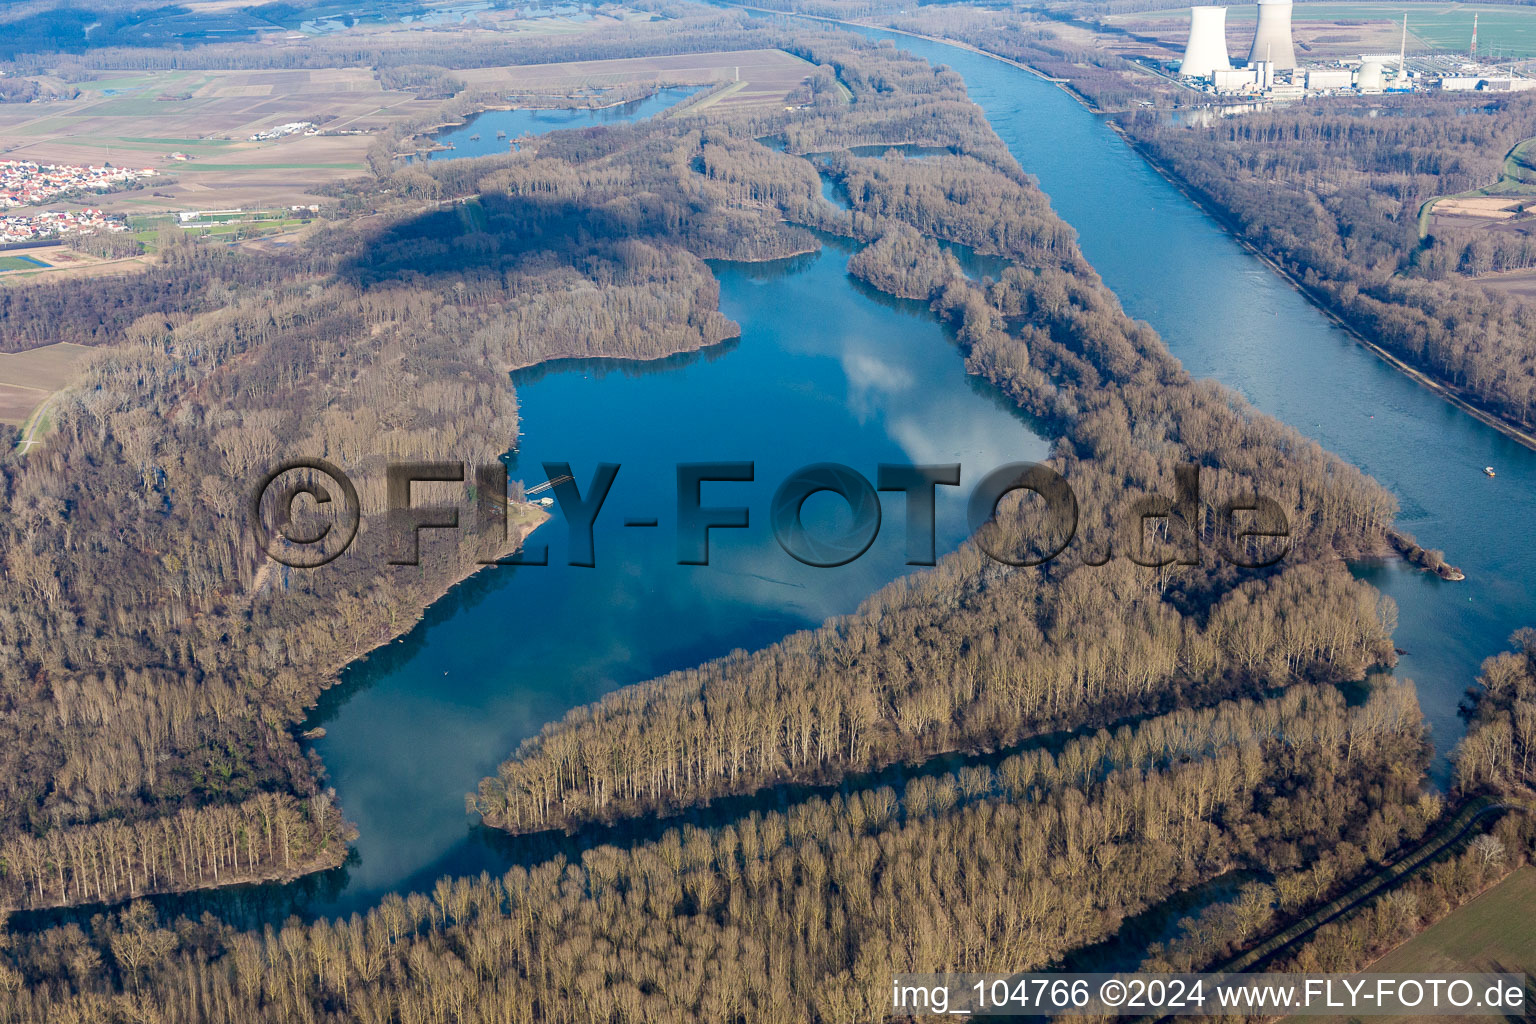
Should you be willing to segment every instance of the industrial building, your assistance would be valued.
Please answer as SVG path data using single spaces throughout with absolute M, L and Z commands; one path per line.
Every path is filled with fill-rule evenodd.
M 1309 69 L 1305 71 L 1305 90 L 1310 91 L 1325 91 L 1351 88 L 1354 83 L 1354 72 L 1346 67 L 1339 69 Z
M 1441 78 L 1439 83 L 1441 90 L 1452 91 L 1479 91 L 1502 92 L 1524 91 L 1536 88 L 1536 79 L 1517 78 L 1507 75 L 1483 77 L 1472 75 L 1448 75 Z
M 1259 96 L 1275 99 L 1301 98 L 1307 94 L 1348 90 L 1373 93 L 1395 91 L 1388 83 L 1388 61 L 1393 62 L 1396 90 L 1408 86 L 1408 76 L 1403 67 L 1403 55 L 1362 55 L 1358 63 L 1351 60 L 1335 61 L 1326 66 L 1300 68 L 1296 63 L 1292 32 L 1292 0 L 1257 0 L 1256 24 L 1245 67 L 1234 68 L 1227 52 L 1225 33 L 1226 7 L 1205 5 L 1191 8 L 1190 34 L 1179 73 L 1184 80 L 1203 80 L 1207 89 L 1217 94 Z M 1509 89 L 1521 86 L 1475 81 L 1452 88 Z M 1403 37 L 1406 49 L 1406 20 Z
M 1190 34 L 1179 70 L 1182 77 L 1208 79 L 1217 92 L 1265 91 L 1276 85 L 1275 72 L 1296 69 L 1295 53 L 1291 35 L 1292 0 L 1259 0 L 1255 34 L 1249 50 L 1246 69 L 1234 72 L 1226 44 L 1226 8 L 1219 6 L 1196 6 L 1191 8 Z
M 1213 89 L 1218 93 L 1246 93 L 1254 91 L 1257 87 L 1256 74 L 1253 69 L 1242 69 L 1216 70 L 1211 76 Z
M 1250 67 L 1225 71 L 1218 70 L 1210 76 L 1213 89 L 1218 93 L 1239 93 L 1248 94 L 1271 90 L 1275 84 L 1275 68 L 1273 62 L 1259 61 L 1250 63 Z
M 1248 58 L 1249 66 L 1260 60 L 1272 62 L 1277 70 L 1293 70 L 1297 66 L 1291 32 L 1292 0 L 1259 0 L 1256 30 Z
M 1407 57 L 1408 23 L 1404 15 L 1399 52 L 1333 59 L 1304 68 L 1297 65 L 1292 37 L 1292 0 L 1257 0 L 1256 28 L 1245 66 L 1234 68 L 1226 46 L 1226 7 L 1207 5 L 1191 7 L 1190 33 L 1179 72 L 1186 86 L 1225 96 L 1246 96 L 1281 101 L 1350 90 L 1363 94 L 1395 93 L 1434 87 L 1450 91 L 1507 92 L 1536 90 L 1536 79 L 1477 59 L 1475 18 L 1470 55 L 1435 54 Z
M 1180 69 L 1180 74 L 1187 77 L 1211 77 L 1215 72 L 1232 70 L 1226 46 L 1225 29 L 1226 8 L 1218 6 L 1196 6 L 1191 8 L 1190 34 Z

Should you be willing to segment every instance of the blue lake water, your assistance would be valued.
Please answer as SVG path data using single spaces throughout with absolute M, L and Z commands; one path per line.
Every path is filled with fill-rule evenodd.
M 803 566 L 778 547 L 767 518 L 773 492 L 793 470 L 815 462 L 843 462 L 875 481 L 878 463 L 962 463 L 962 487 L 939 489 L 936 541 L 941 555 L 966 537 L 964 498 L 977 475 L 1008 462 L 1042 458 L 1048 447 L 1004 398 L 967 373 L 949 337 L 923 305 L 890 299 L 859 286 L 844 271 L 849 251 L 828 247 L 821 254 L 761 265 L 717 264 L 722 310 L 744 326 L 740 341 L 656 363 L 566 362 L 515 375 L 524 433 L 512 474 L 530 484 L 543 481 L 542 461 L 569 462 L 584 493 L 599 461 L 622 466 L 595 528 L 595 569 L 564 565 L 566 526 L 557 518 L 536 531 L 530 545 L 550 545 L 550 566 L 490 570 L 450 595 L 408 637 L 351 670 L 318 719 L 329 732 L 317 744 L 345 810 L 362 829 L 343 892 L 319 897 L 310 911 L 366 907 L 385 891 L 451 874 L 504 868 L 503 854 L 472 831 L 461 797 L 542 724 L 619 686 L 744 648 L 755 648 L 855 607 L 879 586 L 906 573 L 904 496 L 883 494 L 883 525 L 871 550 L 850 565 L 831 569 Z M 704 484 L 703 504 L 748 507 L 750 528 L 712 532 L 709 566 L 677 566 L 675 463 L 752 460 L 755 482 Z M 805 504 L 807 526 L 830 535 L 847 527 L 848 511 L 839 499 L 823 493 Z M 657 518 L 655 528 L 625 527 L 625 518 Z
M 700 91 L 704 87 L 679 87 L 661 90 L 642 99 L 600 108 L 490 110 L 470 117 L 463 125 L 442 131 L 431 137 L 435 141 L 455 148 L 430 152 L 429 159 L 438 160 L 494 155 L 508 152 L 513 140 L 523 136 L 540 135 L 556 130 L 632 122 L 652 116 L 674 106 Z M 497 131 L 505 132 L 505 138 L 497 139 Z

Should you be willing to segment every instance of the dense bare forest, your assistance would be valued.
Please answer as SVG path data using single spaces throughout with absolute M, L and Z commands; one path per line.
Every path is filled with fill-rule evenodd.
M 1426 827 L 1416 788 L 1426 749 L 1412 688 L 1388 682 L 1353 709 L 1330 687 L 1298 687 L 1273 700 L 1229 704 L 1215 712 L 1180 711 L 1127 728 L 959 771 L 797 804 L 785 812 L 751 813 L 719 827 L 673 829 L 654 842 L 591 848 L 575 862 L 559 857 L 503 877 L 441 881 L 431 896 L 389 897 L 379 908 L 346 921 L 237 934 L 211 920 L 163 922 L 143 904 L 95 920 L 89 932 L 73 925 L 15 937 L 3 958 L 8 985 L 0 986 L 0 1020 L 60 1019 L 62 1013 L 132 1017 L 152 1010 L 159 1021 L 692 1021 L 866 1021 L 884 1015 L 890 972 L 907 969 L 1014 970 L 1048 965 L 1068 949 L 1113 933 L 1125 915 L 1238 864 L 1290 872 L 1343 842 L 1388 849 Z
M 1526 627 L 1511 637 L 1513 650 L 1490 656 L 1462 708 L 1471 725 L 1454 756 L 1459 796 L 1478 799 L 1467 804 L 1468 810 L 1493 819 L 1490 826 L 1481 826 L 1409 879 L 1335 922 L 1326 925 L 1275 963 L 1272 969 L 1294 971 L 1355 971 L 1482 893 L 1536 857 L 1536 632 Z
M 1250 969 L 1305 972 L 1352 972 L 1369 966 L 1375 959 L 1484 892 L 1536 857 L 1536 654 L 1536 632 L 1523 628 L 1512 637 L 1513 650 L 1488 658 L 1462 709 L 1472 724 L 1453 756 L 1457 786 L 1450 797 L 1462 812 L 1454 818 L 1441 814 L 1442 797 L 1425 793 L 1418 806 L 1421 821 L 1442 823 L 1438 837 L 1450 840 L 1449 849 L 1387 889 L 1264 964 L 1252 964 Z M 1337 878 L 1370 877 L 1369 864 L 1383 860 L 1378 851 L 1342 843 L 1303 871 L 1278 873 L 1270 879 L 1245 883 L 1233 898 L 1218 901 L 1182 921 L 1170 940 L 1154 944 L 1143 970 L 1192 970 L 1220 963 L 1273 930 L 1277 909 L 1298 907 Z M 1435 833 L 1426 837 L 1432 848 L 1438 845 Z M 1463 818 L 1473 827 L 1461 830 Z
M 338 668 L 408 628 L 423 607 L 488 557 L 485 545 L 438 553 L 421 567 L 388 567 L 387 531 L 365 531 L 347 555 L 318 572 L 290 573 L 257 553 L 244 520 L 248 492 L 268 466 L 289 455 L 323 453 L 356 480 L 365 512 L 382 509 L 385 459 L 451 457 L 484 464 L 516 444 L 517 406 L 505 372 L 547 358 L 600 355 L 648 358 L 717 343 L 737 329 L 717 311 L 718 287 L 700 257 L 766 258 L 813 248 L 811 235 L 785 226 L 763 199 L 838 223 L 807 164 L 744 140 L 673 122 L 664 127 L 589 133 L 562 142 L 590 160 L 585 176 L 535 151 L 452 169 L 408 167 L 356 186 L 341 209 L 376 212 L 322 226 L 293 250 L 264 255 L 165 238 L 159 263 L 140 274 L 7 288 L 0 347 L 11 351 L 61 339 L 105 347 L 84 381 L 57 404 L 57 427 L 42 450 L 0 463 L 6 505 L 0 520 L 8 585 L 0 615 L 6 778 L 0 788 L 0 844 L 11 843 L 0 892 L 11 906 L 59 903 L 284 874 L 337 864 L 348 832 L 290 731 Z M 172 855 L 166 832 L 189 814 L 199 817 L 197 845 Z M 300 816 L 273 847 L 267 797 Z M 755 184 L 733 179 L 726 168 L 745 151 L 760 165 Z M 41 884 L 18 865 L 46 856 L 53 878 Z
M 1469 694 L 1471 724 L 1458 752 L 1458 782 L 1468 790 L 1483 789 L 1529 797 L 1536 793 L 1536 630 L 1522 629 L 1513 638 L 1514 650 L 1490 657 L 1484 662 L 1478 684 Z
M 1175 126 L 1150 117 L 1134 117 L 1129 126 L 1135 141 L 1232 222 L 1233 228 L 1293 274 L 1316 297 L 1371 340 L 1465 392 L 1496 414 L 1527 427 L 1536 422 L 1536 307 L 1480 287 L 1468 277 L 1495 270 L 1529 267 L 1536 259 L 1536 248 L 1522 232 L 1455 232 L 1419 240 L 1419 209 L 1426 200 L 1497 182 L 1507 153 L 1518 141 L 1536 134 L 1536 100 L 1518 95 L 1483 98 L 1471 105 L 1450 95 L 1327 99 L 1220 121 L 1208 128 Z
M 58 408 L 58 427 L 44 452 L 6 464 L 5 562 L 11 582 L 0 632 L 15 656 L 7 667 L 5 827 L 38 831 L 244 800 L 263 790 L 315 795 L 315 771 L 286 732 L 336 669 L 409 626 L 421 609 L 486 555 L 472 546 L 415 570 L 387 567 L 386 531 L 363 535 L 351 553 L 324 570 L 304 574 L 263 568 L 245 523 L 247 493 L 267 467 L 288 454 L 324 452 L 357 480 L 365 511 L 383 508 L 382 461 L 415 455 L 491 462 L 517 438 L 516 406 L 504 372 L 544 357 L 595 354 L 651 356 L 716 342 L 735 330 L 715 309 L 716 284 L 696 257 L 634 239 L 566 253 L 583 271 L 543 250 L 494 256 L 486 245 L 475 268 L 445 268 L 438 276 L 401 275 L 393 259 L 404 250 L 419 256 L 456 224 L 463 244 L 497 237 L 465 228 L 471 212 L 458 207 L 374 230 L 327 230 L 285 266 L 282 285 L 245 291 L 202 316 L 144 311 Z M 193 248 L 167 254 L 167 273 L 215 290 L 222 282 L 202 272 L 219 258 Z M 92 304 L 65 296 L 59 305 L 89 319 Z M 8 900 L 34 898 L 8 875 Z M 139 282 L 153 294 L 154 273 Z
M 365 511 L 382 507 L 385 458 L 495 460 L 519 435 L 508 369 L 562 356 L 657 357 L 731 336 L 706 259 L 774 259 L 816 247 L 815 228 L 865 242 L 848 269 L 877 289 L 927 302 L 983 376 L 1060 437 L 1052 458 L 1081 500 L 1080 536 L 1066 556 L 1044 567 L 1012 567 L 982 551 L 1023 552 L 1039 523 L 1034 505 L 1013 500 L 961 551 L 873 596 L 855 613 L 772 646 L 624 690 L 547 727 L 472 798 L 488 823 L 521 832 L 672 811 L 789 782 L 844 782 L 844 790 L 639 838 L 615 831 L 497 877 L 448 879 L 350 918 L 240 932 L 212 917 L 171 920 L 142 900 L 67 924 L 11 930 L 0 945 L 0 1021 L 863 1021 L 884 1013 L 891 971 L 1041 968 L 1114 933 L 1127 917 L 1234 869 L 1263 877 L 1238 936 L 1317 906 L 1435 826 L 1445 808 L 1419 790 L 1429 751 L 1412 685 L 1368 675 L 1392 659 L 1393 606 L 1346 571 L 1340 557 L 1384 550 L 1397 506 L 1377 483 L 1216 385 L 1191 380 L 1147 325 L 1129 319 L 951 72 L 841 34 L 800 34 L 708 13 L 688 28 L 713 47 L 783 45 L 821 66 L 800 110 L 749 120 L 673 119 L 541 138 L 504 157 L 404 166 L 376 160 L 377 178 L 337 188 L 336 217 L 291 251 L 261 255 L 179 242 L 140 276 L 6 290 L 0 349 L 65 338 L 103 347 L 43 449 L 0 461 L 0 546 L 9 580 L 0 614 L 5 781 L 0 786 L 0 894 L 10 910 L 98 902 L 310 870 L 339 858 L 350 829 L 291 732 L 338 667 L 402 631 L 504 535 L 391 570 L 380 529 L 321 571 L 291 574 L 266 564 L 244 531 L 244 487 L 276 458 L 322 452 L 358 480 Z M 384 60 L 425 90 L 486 55 L 417 52 Z M 620 55 L 619 38 L 523 42 L 518 53 Z M 998 279 L 969 279 L 939 240 L 1011 260 Z M 1285 543 L 1243 530 L 1231 506 L 1286 518 Z M 908 143 L 945 149 L 938 158 L 854 157 L 849 147 Z M 905 759 L 918 763 L 900 786 L 849 778 Z M 665 22 L 625 52 L 662 52 L 681 29 Z M 851 212 L 823 200 L 816 165 L 850 197 Z M 1177 508 L 1152 496 L 1178 494 L 1192 464 L 1200 495 Z M 208 60 L 254 60 L 242 49 L 207 46 Z M 964 769 L 928 759 L 958 749 L 976 755 Z M 1183 945 L 1166 953 L 1206 960 L 1213 950 Z M 1127 510 L 1159 508 L 1153 530 Z

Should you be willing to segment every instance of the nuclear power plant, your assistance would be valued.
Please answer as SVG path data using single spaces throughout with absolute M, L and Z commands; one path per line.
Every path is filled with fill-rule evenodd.
M 1242 64 L 1234 68 L 1227 42 L 1227 6 L 1203 5 L 1190 7 L 1189 36 L 1175 75 L 1170 61 L 1158 56 L 1139 60 L 1144 66 L 1189 88 L 1224 97 L 1245 97 L 1251 100 L 1285 102 L 1327 95 L 1399 93 L 1428 88 L 1492 92 L 1536 90 L 1536 75 L 1516 62 L 1501 66 L 1478 56 L 1478 21 L 1474 12 L 1467 54 L 1432 53 L 1413 56 L 1410 65 L 1408 15 L 1404 15 L 1398 53 L 1368 53 L 1323 57 L 1299 66 L 1293 37 L 1293 0 L 1256 0 L 1253 36 Z M 1260 108 L 1262 104 L 1227 103 L 1218 106 L 1224 116 Z
M 1178 74 L 1186 84 L 1219 94 L 1259 96 L 1272 99 L 1300 98 L 1308 93 L 1401 91 L 1410 85 L 1399 58 L 1396 74 L 1389 86 L 1384 62 L 1365 54 L 1356 61 L 1339 61 L 1303 69 L 1298 65 L 1292 34 L 1293 0 L 1257 0 L 1254 32 L 1243 67 L 1234 68 L 1226 43 L 1226 7 L 1210 5 L 1192 6 L 1188 40 Z
M 1259 0 L 1256 31 L 1248 57 L 1250 67 L 1259 61 L 1272 62 L 1276 70 L 1293 70 L 1297 67 L 1291 31 L 1292 0 Z
M 1266 105 L 1333 95 L 1373 95 L 1429 89 L 1476 92 L 1507 92 L 1536 91 L 1536 75 L 1520 61 L 1495 62 L 1479 56 L 1478 17 L 1472 12 L 1470 46 L 1463 52 L 1422 52 L 1409 58 L 1409 15 L 1404 15 L 1396 54 L 1324 54 L 1329 37 L 1314 37 L 1319 21 L 1325 26 L 1333 16 L 1319 10 L 1317 18 L 1307 17 L 1303 51 L 1314 56 L 1304 64 L 1296 64 L 1296 46 L 1292 39 L 1292 0 L 1257 0 L 1253 5 L 1253 39 L 1247 46 L 1247 58 L 1234 66 L 1227 44 L 1227 7 L 1203 4 L 1189 9 L 1189 37 L 1175 75 L 1174 63 L 1163 55 L 1134 58 L 1141 66 L 1191 89 L 1220 97 L 1213 105 L 1222 117 L 1263 109 Z
M 1225 29 L 1226 8 L 1218 6 L 1196 6 L 1191 8 L 1191 22 L 1189 38 L 1180 68 L 1180 75 L 1198 77 L 1212 77 L 1215 72 L 1232 70 L 1226 44 Z

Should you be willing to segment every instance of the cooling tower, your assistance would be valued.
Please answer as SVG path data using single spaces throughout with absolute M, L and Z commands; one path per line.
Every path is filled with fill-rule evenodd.
M 1180 69 L 1180 74 L 1185 76 L 1208 77 L 1216 70 L 1231 70 L 1231 65 L 1226 48 L 1225 31 L 1225 20 L 1226 8 L 1217 6 L 1196 6 L 1191 8 L 1191 23 L 1189 39 Z
M 1259 0 L 1256 32 L 1248 60 L 1250 65 L 1257 61 L 1266 60 L 1273 61 L 1276 70 L 1291 70 L 1297 66 L 1291 35 L 1292 0 Z

